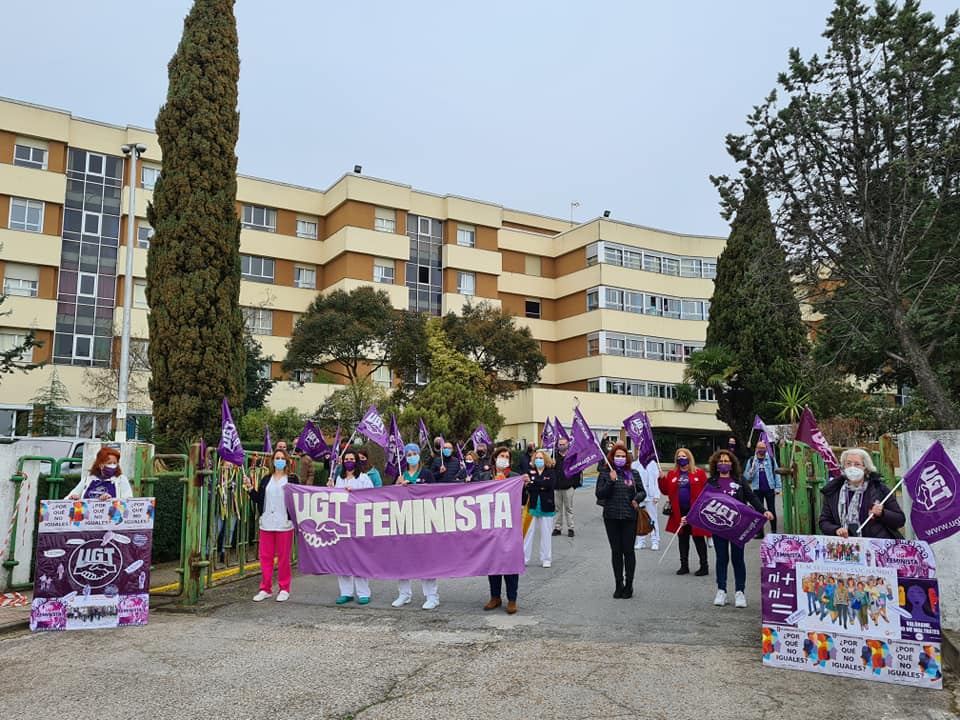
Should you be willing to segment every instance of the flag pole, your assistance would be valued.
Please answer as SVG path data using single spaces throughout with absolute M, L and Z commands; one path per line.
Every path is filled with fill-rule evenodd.
M 680 530 L 673 534 L 673 537 L 668 545 L 665 549 L 660 558 L 657 565 L 662 564 L 662 563 L 673 544 L 679 534 Z
M 881 505 L 884 505 L 886 501 L 891 498 L 899 487 L 903 486 L 904 478 L 901 479 L 880 502 Z M 868 516 L 868 517 L 858 528 L 858 535 L 862 532 L 863 528 L 875 517 L 872 512 Z
M 349 450 L 352 445 L 352 443 L 357 431 L 355 429 L 349 438 L 343 450 L 344 451 L 338 451 L 338 464 L 339 464 L 343 456 L 347 450 Z

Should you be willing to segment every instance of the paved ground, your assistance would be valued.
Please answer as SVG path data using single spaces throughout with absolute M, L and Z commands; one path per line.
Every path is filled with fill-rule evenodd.
M 946 691 L 938 692 L 763 668 L 759 655 L 759 602 L 744 610 L 713 608 L 714 578 L 676 577 L 676 548 L 660 566 L 650 550 L 639 553 L 637 593 L 633 600 L 612 600 L 612 578 L 601 520 L 589 490 L 578 496 L 579 536 L 554 538 L 554 568 L 531 567 L 521 579 L 519 615 L 480 611 L 487 598 L 486 578 L 441 581 L 441 607 L 430 613 L 414 603 L 399 611 L 388 607 L 396 592 L 395 583 L 374 580 L 371 606 L 335 607 L 336 580 L 329 577 L 295 577 L 292 598 L 287 604 L 249 602 L 257 583 L 250 580 L 209 591 L 200 611 L 187 613 L 158 609 L 147 628 L 35 635 L 19 632 L 0 638 L 0 662 L 7 670 L 0 691 L 3 718 L 35 717 L 52 699 L 59 712 L 100 718 L 228 716 L 235 718 L 354 718 L 395 720 L 441 718 L 739 718 L 832 717 L 937 719 L 957 717 L 958 682 L 949 674 Z M 748 588 L 758 586 L 758 561 L 750 555 Z

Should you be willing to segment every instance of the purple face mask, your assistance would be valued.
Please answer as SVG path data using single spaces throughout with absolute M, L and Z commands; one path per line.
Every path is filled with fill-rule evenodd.
M 677 463 L 681 468 L 686 468 L 689 464 L 689 459 L 685 457 L 682 457 L 678 458 Z
M 618 468 L 623 468 L 626 464 L 626 457 L 615 457 L 613 463 Z
M 730 472 L 732 466 L 731 463 L 725 462 L 717 462 L 717 468 L 718 472 L 722 474 L 726 474 Z
M 119 469 L 117 465 L 103 465 L 101 471 L 101 476 L 104 478 L 111 478 L 117 475 Z
M 356 467 L 357 463 L 353 460 L 345 460 L 343 463 L 344 469 L 352 472 Z

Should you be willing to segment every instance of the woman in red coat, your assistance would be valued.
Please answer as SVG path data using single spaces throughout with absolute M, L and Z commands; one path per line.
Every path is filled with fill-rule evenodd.
M 693 527 L 687 523 L 686 516 L 691 506 L 700 494 L 707 482 L 706 472 L 695 465 L 692 453 L 687 448 L 677 448 L 675 455 L 675 467 L 664 477 L 659 478 L 660 493 L 668 495 L 672 511 L 666 527 L 667 532 L 679 534 L 679 548 L 681 564 L 678 575 L 689 574 L 688 561 L 691 535 L 694 542 L 700 562 L 700 567 L 694 574 L 698 576 L 706 576 L 709 572 L 707 560 L 706 538 L 711 535 L 707 532 Z

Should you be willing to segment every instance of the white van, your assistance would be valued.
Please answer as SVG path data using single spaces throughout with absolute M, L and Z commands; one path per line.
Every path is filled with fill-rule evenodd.
M 22 443 L 26 445 L 35 446 L 41 448 L 37 455 L 53 457 L 54 459 L 71 458 L 70 462 L 61 465 L 61 473 L 80 472 L 82 467 L 84 444 L 90 439 L 78 437 L 53 437 L 23 437 L 12 440 L 14 444 Z M 44 461 L 41 465 L 42 472 L 50 473 L 50 464 Z

